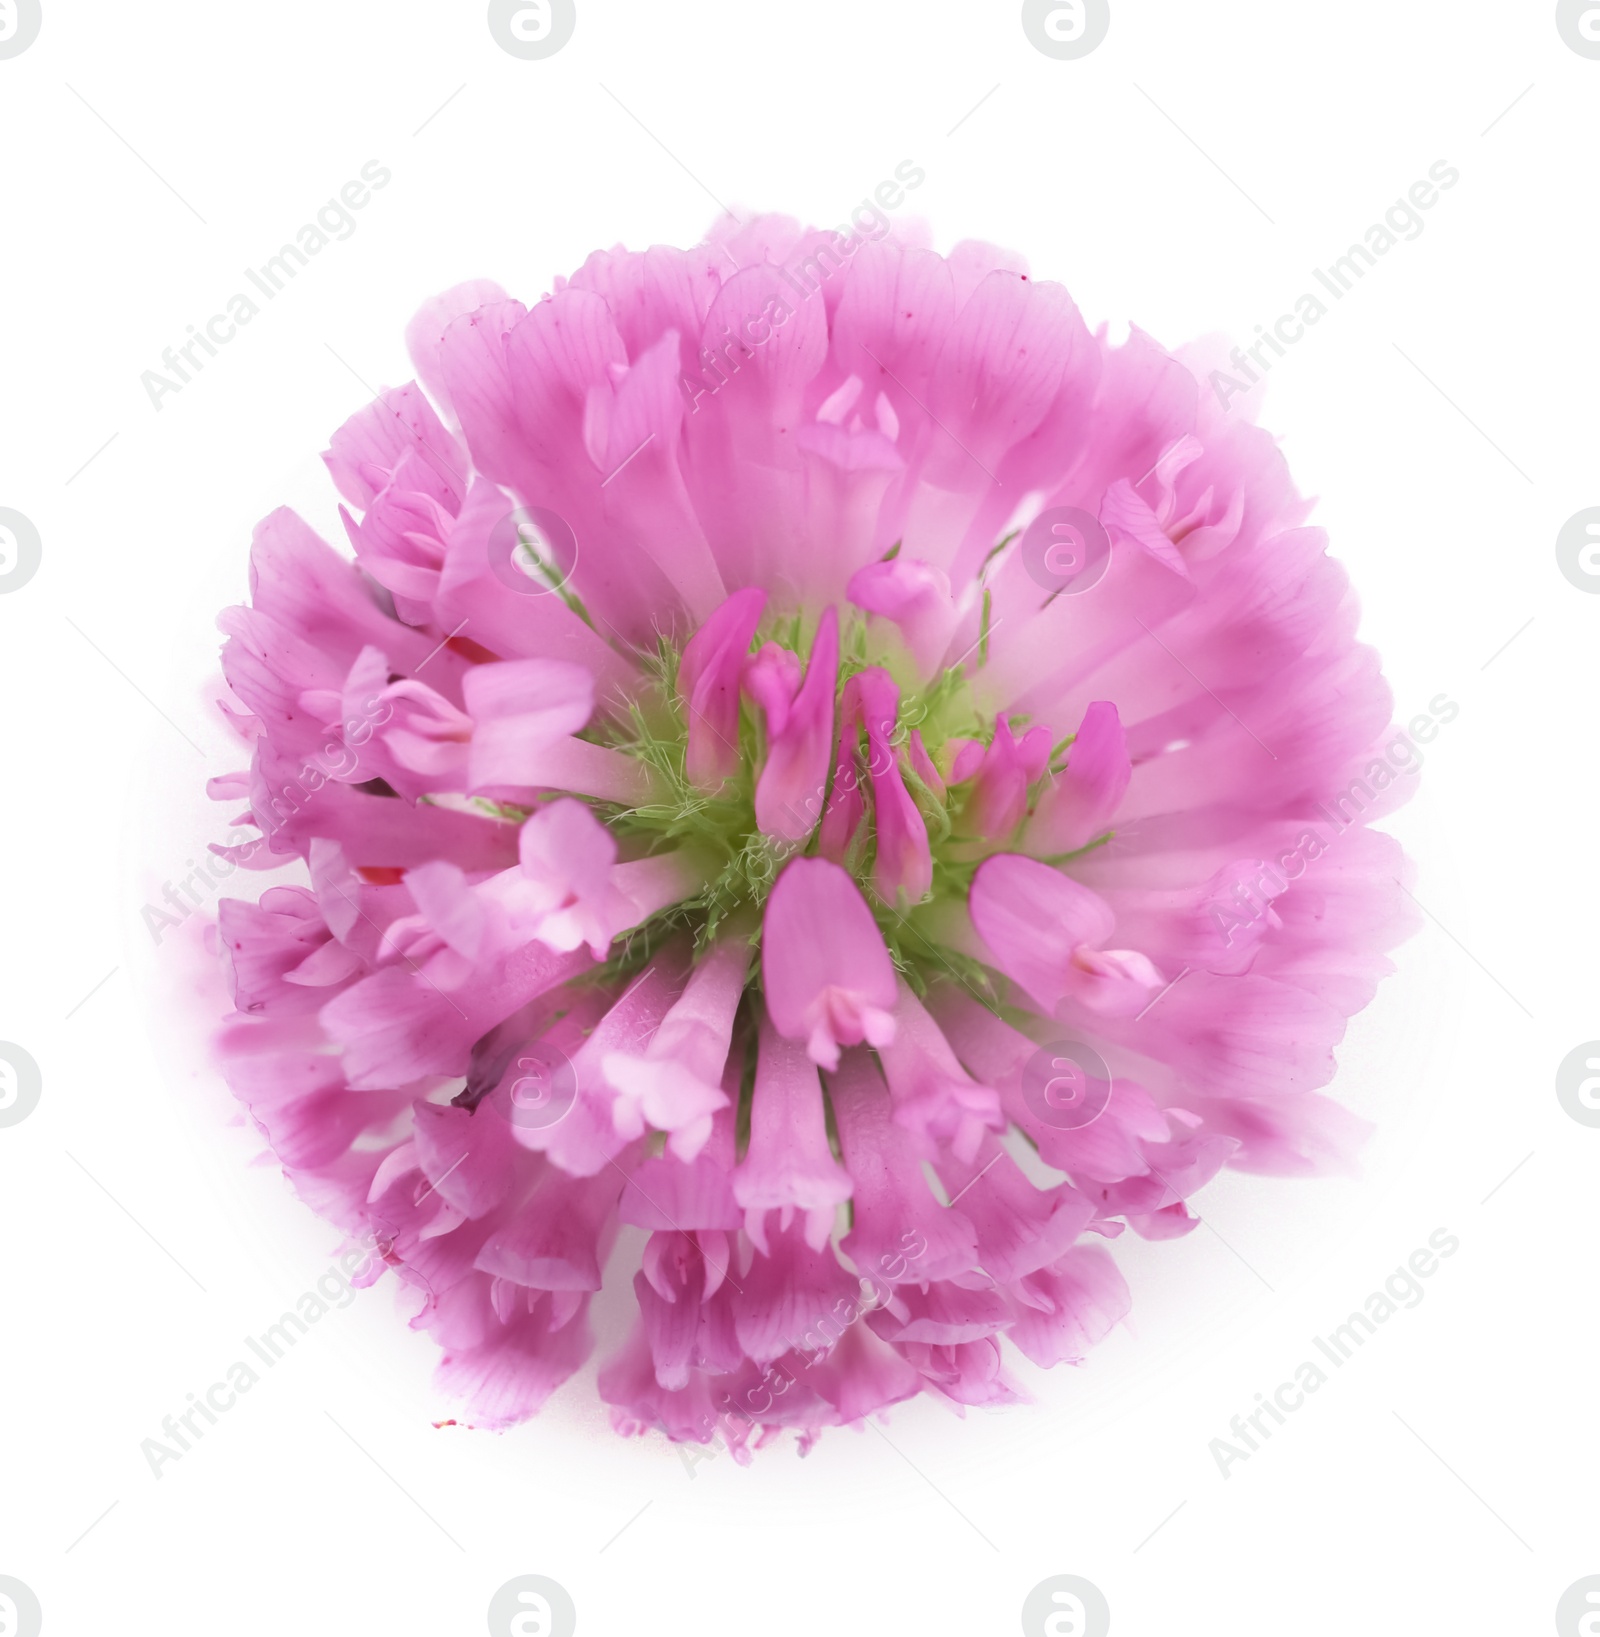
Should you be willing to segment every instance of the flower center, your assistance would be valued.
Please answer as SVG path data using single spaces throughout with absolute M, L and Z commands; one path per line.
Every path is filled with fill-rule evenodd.
M 862 889 L 898 969 L 922 993 L 929 978 L 954 974 L 987 993 L 992 981 L 980 964 L 947 947 L 939 933 L 941 913 L 964 905 L 976 870 L 986 857 L 1018 844 L 1044 791 L 1061 772 L 1072 736 L 1056 742 L 1049 728 L 1017 715 L 983 718 L 961 665 L 921 678 L 902 644 L 887 644 L 868 621 L 849 614 L 841 627 L 831 612 L 807 626 L 798 616 L 769 622 L 721 643 L 720 612 L 686 646 L 662 640 L 624 714 L 595 723 L 587 736 L 648 769 L 650 796 L 639 802 L 597 801 L 592 804 L 628 859 L 685 849 L 703 861 L 706 886 L 621 939 L 611 961 L 622 971 L 640 966 L 665 939 L 689 930 L 703 949 L 730 915 L 758 916 L 783 865 L 797 855 L 816 853 L 844 866 Z

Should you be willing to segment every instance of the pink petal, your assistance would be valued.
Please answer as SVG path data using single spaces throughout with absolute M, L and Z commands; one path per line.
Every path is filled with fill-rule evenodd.
M 953 774 L 953 783 L 973 779 L 973 786 L 961 815 L 961 828 L 965 833 L 992 840 L 1007 840 L 1026 816 L 1030 785 L 1043 772 L 1052 745 L 1048 730 L 1035 727 L 1019 742 L 1013 737 L 1007 716 L 1003 713 L 997 718 L 994 736 L 975 768 L 970 746 L 964 748 Z
M 885 903 L 902 909 L 920 902 L 929 892 L 932 880 L 932 859 L 925 821 L 905 785 L 892 741 L 898 708 L 898 689 L 887 671 L 873 666 L 854 677 L 867 730 L 877 847 L 874 865 L 874 887 Z
M 952 600 L 949 576 L 934 566 L 899 555 L 890 561 L 875 563 L 860 570 L 851 578 L 846 593 L 850 600 L 868 612 L 886 618 L 898 626 L 925 682 L 936 675 L 959 618 Z
M 973 923 L 988 948 L 998 969 L 1017 982 L 1048 1015 L 1053 1015 L 1064 999 L 1079 986 L 1072 962 L 1079 948 L 1098 946 L 1113 934 L 1115 917 L 1104 899 L 1060 871 L 1021 855 L 1003 854 L 985 861 L 975 876 L 968 901 Z M 1093 982 L 1093 973 L 1083 973 L 1083 982 Z
M 811 1060 L 830 1070 L 838 1066 L 839 1047 L 863 1042 L 883 1047 L 893 1040 L 896 987 L 893 967 L 870 910 L 847 872 L 825 859 L 792 860 L 775 883 L 765 909 L 762 950 L 763 983 L 768 1011 L 778 1032 L 788 1040 L 805 1041 Z
M 833 1159 L 827 1137 L 822 1087 L 817 1070 L 801 1046 L 780 1036 L 768 1021 L 762 1028 L 755 1080 L 748 1151 L 733 1176 L 733 1194 L 745 1213 L 745 1227 L 759 1250 L 767 1254 L 765 1219 L 767 1211 L 798 1209 L 808 1214 L 807 1240 L 819 1250 L 832 1228 L 835 1207 L 851 1195 L 850 1175 Z
M 678 672 L 678 689 L 689 719 L 687 770 L 692 782 L 711 789 L 735 772 L 739 764 L 740 683 L 750 644 L 767 602 L 765 593 L 752 587 L 733 594 L 701 627 L 685 647 Z
M 1066 769 L 1042 797 L 1025 836 L 1028 850 L 1040 856 L 1063 855 L 1080 849 L 1108 828 L 1133 775 L 1125 736 L 1115 704 L 1103 701 L 1089 705 L 1068 754 Z
M 729 1105 L 722 1088 L 734 1024 L 750 962 L 749 939 L 735 932 L 719 941 L 695 969 L 682 995 L 674 1002 L 643 1055 L 611 1053 L 603 1061 L 603 1074 L 619 1094 L 613 1113 L 619 1134 L 630 1138 L 642 1135 L 647 1127 L 672 1133 L 671 1152 L 681 1161 L 692 1161 L 710 1138 L 716 1111 Z
M 539 775 L 547 752 L 586 726 L 595 707 L 595 683 L 591 672 L 580 666 L 555 660 L 531 659 L 472 667 L 463 680 L 465 703 L 473 722 L 468 771 L 468 789 L 480 790 L 496 786 L 526 787 L 547 782 Z
M 1003 1126 L 998 1093 L 973 1079 L 957 1060 L 941 1030 L 904 981 L 899 979 L 893 1039 L 881 1048 L 881 1058 L 893 1102 L 895 1123 L 919 1136 L 919 1153 L 930 1153 L 936 1145 L 947 1144 L 958 1157 L 968 1160 L 976 1153 L 986 1130 Z
M 782 729 L 769 742 L 767 760 L 757 784 L 755 802 L 757 822 L 763 833 L 781 841 L 801 841 L 811 833 L 821 816 L 832 754 L 839 648 L 837 612 L 831 606 L 824 611 L 811 652 L 805 678 L 790 707 Z

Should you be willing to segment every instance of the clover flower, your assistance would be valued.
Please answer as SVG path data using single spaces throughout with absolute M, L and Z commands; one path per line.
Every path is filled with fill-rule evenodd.
M 1038 1367 L 1079 1361 L 1129 1310 L 1110 1242 L 1187 1233 L 1193 1196 L 1223 1167 L 1297 1175 L 1344 1162 L 1362 1126 L 1322 1094 L 1346 1019 L 1368 1001 L 1400 931 L 1397 848 L 1343 798 L 1391 708 L 1375 657 L 1354 642 L 1354 603 L 1271 438 L 1201 392 L 1199 358 L 1089 333 L 1066 291 L 980 243 L 940 256 L 908 235 L 853 241 L 772 217 L 720 227 L 695 250 L 601 251 L 529 308 L 488 283 L 464 286 L 424 306 L 407 334 L 420 382 L 387 391 L 334 434 L 325 461 L 343 498 L 353 563 L 286 510 L 257 529 L 249 606 L 225 614 L 224 668 L 250 767 L 212 783 L 262 835 L 234 855 L 254 869 L 302 864 L 302 882 L 220 905 L 218 935 L 236 1009 L 221 1038 L 226 1074 L 304 1200 L 351 1235 L 373 1236 L 442 1354 L 440 1382 L 481 1426 L 527 1418 L 592 1354 L 590 1302 L 605 1280 L 631 1281 L 637 1318 L 597 1371 L 617 1429 L 750 1449 L 792 1426 L 802 1443 L 926 1391 L 962 1407 L 1022 1397 L 1005 1344 Z

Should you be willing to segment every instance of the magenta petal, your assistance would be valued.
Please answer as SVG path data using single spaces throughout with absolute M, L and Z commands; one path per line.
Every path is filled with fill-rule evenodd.
M 838 1303 L 855 1295 L 859 1286 L 829 1249 L 812 1248 L 797 1225 L 773 1234 L 769 1255 L 757 1256 L 732 1299 L 738 1342 L 756 1364 L 765 1364 L 827 1332 L 826 1322 Z
M 763 712 L 768 734 L 773 737 L 782 733 L 801 683 L 802 666 L 798 655 L 769 641 L 745 666 L 743 676 L 744 691 Z
M 1050 751 L 1049 733 L 1038 728 L 1031 729 L 1019 743 L 1013 736 L 1006 713 L 999 714 L 993 738 L 974 767 L 971 745 L 965 746 L 953 771 L 953 783 L 972 779 L 973 786 L 961 815 L 961 828 L 965 833 L 996 841 L 1008 840 L 1026 814 L 1030 784 L 1042 773 Z
M 942 570 L 925 563 L 899 556 L 889 561 L 872 564 L 858 571 L 849 582 L 846 595 L 859 607 L 892 621 L 900 630 L 924 680 L 935 676 L 957 625 L 957 613 L 951 597 L 950 579 Z
M 877 846 L 874 868 L 874 885 L 883 902 L 901 909 L 919 902 L 928 894 L 932 879 L 932 860 L 925 821 L 905 785 L 893 740 L 900 692 L 888 672 L 875 666 L 858 674 L 862 716 L 867 728 Z
M 631 1139 L 651 1128 L 671 1133 L 670 1150 L 681 1161 L 693 1161 L 712 1135 L 714 1115 L 730 1101 L 722 1089 L 736 1015 L 750 963 L 749 940 L 736 930 L 711 949 L 693 972 L 681 996 L 674 1002 L 643 1054 L 611 1053 L 603 1061 L 603 1073 L 619 1095 L 612 1114 L 618 1134 Z
M 597 697 L 602 699 L 638 675 L 634 665 L 615 650 L 557 594 L 520 592 L 504 579 L 510 544 L 516 538 L 515 502 L 494 483 L 476 478 L 449 533 L 437 594 L 436 616 L 444 631 L 457 631 L 505 658 L 541 657 L 581 664 L 595 676 Z
M 523 787 L 540 784 L 543 758 L 554 746 L 586 726 L 596 703 L 593 674 L 578 665 L 552 660 L 529 659 L 473 667 L 462 680 L 465 702 L 473 723 L 468 770 L 468 788 L 476 790 L 500 786 Z
M 975 875 L 968 901 L 973 923 L 991 952 L 995 966 L 1019 984 L 1047 1014 L 1053 1014 L 1069 989 L 1068 971 L 1074 951 L 1081 945 L 1098 945 L 1113 933 L 1115 916 L 1102 898 L 1066 875 L 1032 859 L 1006 853 L 987 860 Z
M 419 1102 L 412 1106 L 418 1162 L 430 1183 L 453 1206 L 469 1219 L 482 1218 L 504 1200 L 515 1170 L 517 1151 L 508 1124 L 487 1118 L 479 1119 L 468 1109 Z
M 764 1219 L 770 1209 L 798 1209 L 809 1216 L 807 1240 L 819 1250 L 831 1231 L 835 1207 L 851 1195 L 850 1177 L 832 1156 L 827 1137 L 822 1087 L 816 1067 L 799 1043 L 782 1038 L 769 1022 L 762 1030 L 755 1078 L 748 1152 L 733 1176 L 733 1195 L 744 1210 L 746 1228 L 759 1251 L 767 1252 Z
M 830 606 L 823 614 L 812 649 L 805 678 L 790 707 L 781 732 L 772 737 L 756 791 L 756 819 L 763 833 L 781 841 L 801 841 L 813 831 L 822 812 L 832 755 L 839 648 L 837 612 Z
M 657 1382 L 663 1389 L 682 1390 L 690 1384 L 692 1367 L 721 1352 L 716 1335 L 725 1311 L 723 1304 L 708 1305 L 712 1284 L 726 1264 L 711 1260 L 718 1252 L 700 1243 L 701 1236 L 679 1231 L 654 1234 L 644 1249 L 642 1270 L 634 1278 L 634 1289 Z M 732 1351 L 736 1360 L 743 1360 L 736 1347 Z M 721 1236 L 713 1234 L 704 1237 L 715 1240 Z
M 405 1100 L 385 1093 L 365 1094 L 353 1107 L 349 1095 L 340 1096 L 346 1083 L 337 1061 L 319 1053 L 287 1052 L 236 1057 L 230 1070 L 236 1093 L 285 1164 L 293 1168 L 323 1166 L 342 1154 L 374 1115 L 382 1114 Z M 364 1099 L 376 1096 L 376 1104 Z
M 471 960 L 476 960 L 483 949 L 488 928 L 488 910 L 483 900 L 473 893 L 463 872 L 456 866 L 444 860 L 434 860 L 406 872 L 405 883 L 417 906 L 419 917 L 451 948 Z M 403 923 L 395 922 L 390 933 Z
M 818 849 L 823 857 L 843 863 L 854 844 L 867 814 L 867 805 L 864 792 L 868 776 L 859 751 L 859 733 L 861 721 L 861 680 L 857 675 L 847 682 L 842 692 L 838 713 L 838 739 L 831 784 L 817 837 Z
M 323 458 L 342 494 L 352 503 L 365 508 L 372 505 L 405 455 L 415 453 L 426 459 L 457 504 L 464 491 L 465 457 L 458 442 L 444 427 L 415 383 L 387 392 L 347 421 L 333 436 Z
M 977 1232 L 977 1262 L 1001 1284 L 1011 1284 L 1056 1260 L 1080 1237 L 1096 1213 L 1092 1199 L 1064 1183 L 1050 1188 L 1037 1188 L 991 1135 L 968 1161 L 953 1160 L 939 1165 L 941 1176 L 952 1197 L 960 1196 L 962 1211 Z
M 914 729 L 910 732 L 908 741 L 910 768 L 936 800 L 943 801 L 947 792 L 947 786 L 928 754 L 920 730 Z
M 974 1080 L 956 1057 L 942 1031 L 903 980 L 899 980 L 893 1039 L 881 1048 L 883 1067 L 893 1101 L 895 1123 L 919 1137 L 918 1153 L 925 1156 L 946 1144 L 957 1158 L 969 1161 L 977 1151 L 986 1131 L 1004 1126 L 997 1091 Z
M 1025 836 L 1029 851 L 1040 856 L 1055 856 L 1077 851 L 1109 827 L 1133 776 L 1126 739 L 1115 704 L 1103 701 L 1089 705 L 1068 754 L 1066 770 L 1043 795 Z
M 456 319 L 493 304 L 507 302 L 506 292 L 491 280 L 474 280 L 455 286 L 424 303 L 407 326 L 405 337 L 407 348 L 422 383 L 436 402 L 449 403 L 449 393 L 443 370 L 442 355 L 444 336 Z
M 784 868 L 768 899 L 763 926 L 762 969 L 767 1009 L 779 1033 L 789 1040 L 805 1042 L 811 1059 L 827 1069 L 837 1068 L 840 1046 L 866 1042 L 881 1047 L 893 1040 L 896 987 L 893 967 L 871 912 L 848 873 L 826 859 L 796 859 Z
M 645 1160 L 631 1173 L 620 1202 L 619 1217 L 625 1223 L 656 1231 L 691 1229 L 735 1230 L 743 1225 L 743 1214 L 732 1194 L 730 1178 L 735 1165 L 735 1123 L 732 1103 L 725 1098 L 725 1106 L 712 1117 L 710 1137 L 695 1157 L 687 1162 L 669 1154 Z M 739 1088 L 736 1070 L 731 1089 L 736 1096 Z
M 546 1291 L 593 1290 L 600 1288 L 600 1264 L 609 1246 L 610 1234 L 604 1230 L 623 1182 L 613 1167 L 591 1178 L 574 1178 L 551 1166 L 534 1194 L 511 1224 L 488 1237 L 474 1264 L 482 1270 L 524 1286 Z
M 632 899 L 612 882 L 617 842 L 584 805 L 573 800 L 560 800 L 543 807 L 523 824 L 519 843 L 521 879 L 517 904 L 527 903 L 529 933 L 558 950 L 574 949 L 586 942 L 597 959 L 602 957 L 616 934 L 639 918 Z
M 914 1396 L 924 1385 L 923 1377 L 903 1355 L 878 1339 L 867 1325 L 858 1323 L 845 1330 L 832 1354 L 815 1365 L 808 1379 L 817 1392 L 832 1405 L 841 1424 L 850 1425 Z
M 739 759 L 740 680 L 750 644 L 765 607 L 766 593 L 749 587 L 730 596 L 686 645 L 678 672 L 678 689 L 689 718 L 688 769 L 690 780 L 704 787 L 715 787 L 736 770 Z
M 434 1379 L 442 1392 L 466 1401 L 474 1424 L 490 1429 L 501 1429 L 525 1420 L 540 1409 L 553 1391 L 582 1365 L 594 1343 L 587 1321 L 573 1320 L 558 1326 L 552 1325 L 552 1304 L 547 1298 L 536 1309 L 514 1314 L 498 1325 L 479 1346 L 458 1349 L 446 1347 Z
M 866 1052 L 857 1050 L 846 1053 L 832 1085 L 844 1159 L 852 1180 L 852 1229 L 843 1244 L 865 1279 L 895 1284 L 946 1278 L 969 1270 L 976 1259 L 976 1235 L 960 1209 L 939 1204 L 922 1170 L 919 1155 L 894 1120 L 894 1108 L 880 1072 Z
M 1007 1334 L 1033 1363 L 1046 1367 L 1065 1361 L 1079 1362 L 1129 1312 L 1132 1294 L 1109 1254 L 1096 1246 L 1080 1246 L 1069 1251 L 1051 1266 L 1031 1275 L 1025 1282 L 1027 1301 L 1018 1304 L 1016 1321 Z

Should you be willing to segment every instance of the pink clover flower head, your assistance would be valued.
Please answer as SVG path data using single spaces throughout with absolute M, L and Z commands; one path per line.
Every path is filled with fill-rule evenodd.
M 474 1425 L 500 1429 L 531 1416 L 594 1352 L 593 1297 L 628 1306 L 632 1333 L 598 1363 L 598 1391 L 619 1431 L 725 1445 L 741 1461 L 792 1427 L 801 1445 L 924 1393 L 958 1407 L 1017 1402 L 1016 1366 L 1079 1362 L 1130 1308 L 1115 1239 L 1170 1240 L 1195 1227 L 1198 1197 L 1221 1168 L 1302 1175 L 1346 1164 L 1363 1128 L 1326 1094 L 1335 1046 L 1407 927 L 1398 849 L 1369 823 L 1405 793 L 1371 758 L 1391 709 L 1375 657 L 1354 641 L 1351 595 L 1269 435 L 1214 406 L 1191 355 L 1089 332 L 1067 293 L 995 247 L 820 233 L 770 217 L 721 225 L 696 249 L 603 250 L 529 306 L 482 281 L 429 301 L 406 332 L 420 382 L 385 391 L 334 433 L 325 460 L 345 507 L 339 550 L 284 510 L 256 530 L 248 605 L 223 614 L 225 707 L 242 752 L 210 789 L 259 839 L 218 850 L 238 867 L 298 872 L 221 902 L 214 935 L 231 1007 L 219 1048 L 230 1085 L 303 1198 L 374 1256 L 440 1350 L 439 1387 Z

